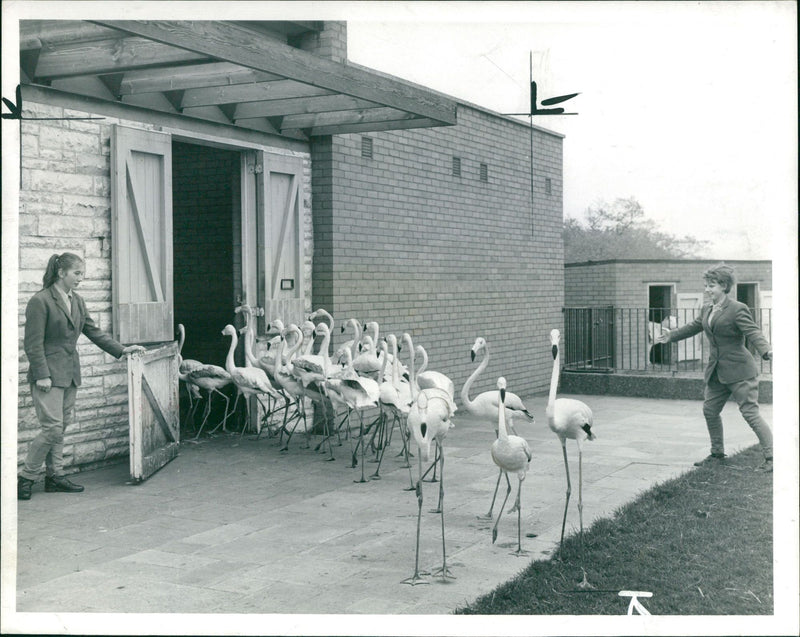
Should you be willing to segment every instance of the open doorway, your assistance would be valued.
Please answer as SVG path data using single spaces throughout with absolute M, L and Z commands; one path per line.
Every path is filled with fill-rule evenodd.
M 174 324 L 184 324 L 186 337 L 182 356 L 223 367 L 230 341 L 221 334 L 225 324 L 234 323 L 235 293 L 235 256 L 240 239 L 236 219 L 241 217 L 239 198 L 241 161 L 239 152 L 194 144 L 172 142 Z

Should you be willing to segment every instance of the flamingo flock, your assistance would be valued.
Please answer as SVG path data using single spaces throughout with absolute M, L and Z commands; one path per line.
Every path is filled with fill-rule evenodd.
M 397 455 L 409 473 L 408 491 L 415 491 L 417 502 L 416 540 L 414 572 L 402 582 L 412 585 L 428 583 L 419 565 L 424 479 L 432 473 L 431 482 L 439 481 L 436 514 L 440 516 L 442 563 L 429 574 L 444 581 L 455 579 L 447 563 L 445 523 L 445 439 L 456 426 L 452 420 L 457 411 L 455 383 L 446 374 L 428 369 L 428 353 L 422 345 L 414 344 L 410 333 L 380 335 L 379 323 L 349 319 L 341 325 L 340 333 L 352 332 L 352 336 L 330 355 L 329 351 L 335 318 L 324 309 L 315 310 L 300 326 L 277 319 L 270 321 L 268 331 L 275 334 L 257 354 L 255 350 L 257 310 L 244 305 L 235 310 L 244 315 L 245 325 L 239 330 L 229 323 L 220 333 L 230 339 L 224 367 L 181 358 L 186 335 L 184 326 L 179 325 L 179 378 L 186 386 L 189 402 L 187 421 L 193 420 L 204 390 L 207 400 L 195 440 L 199 438 L 210 417 L 213 396 L 222 396 L 225 402 L 224 418 L 208 432 L 228 433 L 227 422 L 242 396 L 247 406 L 241 435 L 252 429 L 251 414 L 258 413 L 257 438 L 265 429 L 270 436 L 280 435 L 280 452 L 287 452 L 292 435 L 299 427 L 305 433 L 307 449 L 311 447 L 307 407 L 312 404 L 322 426 L 321 442 L 314 448 L 334 460 L 333 445 L 349 439 L 351 468 L 361 467 L 356 484 L 380 479 L 381 464 L 396 430 L 403 446 Z M 514 555 L 526 555 L 522 547 L 522 488 L 535 454 L 516 426 L 536 423 L 533 414 L 518 395 L 510 391 L 505 377 L 498 377 L 495 389 L 469 397 L 472 386 L 490 364 L 489 343 L 479 336 L 470 350 L 471 362 L 483 357 L 465 381 L 459 395 L 462 408 L 474 419 L 496 433 L 488 451 L 499 472 L 488 514 L 478 517 L 491 520 L 500 482 L 505 477 L 507 489 L 492 529 L 492 545 L 497 540 L 501 518 L 512 489 L 510 476 L 516 476 L 518 484 L 515 502 L 509 513 L 517 512 L 517 546 Z M 563 542 L 572 487 L 566 441 L 575 440 L 578 453 L 578 506 L 581 548 L 583 544 L 583 441 L 595 439 L 592 410 L 582 401 L 556 397 L 560 367 L 560 332 L 556 328 L 549 333 L 553 365 L 546 411 L 547 424 L 561 444 L 567 486 L 558 550 Z M 244 342 L 244 367 L 236 366 L 235 353 L 241 334 Z M 368 449 L 377 468 L 369 478 L 365 475 Z M 231 385 L 237 391 L 233 409 L 229 409 L 229 397 L 223 390 Z M 410 460 L 416 453 L 418 466 L 415 480 Z M 585 570 L 581 586 L 588 587 Z

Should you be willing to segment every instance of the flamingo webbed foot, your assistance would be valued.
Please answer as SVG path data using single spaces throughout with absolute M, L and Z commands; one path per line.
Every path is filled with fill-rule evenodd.
M 432 571 L 431 574 L 434 577 L 440 577 L 444 583 L 449 579 L 458 579 L 451 572 L 447 566 L 443 564 L 442 566 Z
M 429 584 L 429 582 L 420 575 L 422 574 L 415 572 L 412 576 L 408 578 L 401 581 L 402 584 L 408 584 L 412 586 L 419 584 Z
M 588 582 L 586 571 L 582 567 L 583 577 L 581 582 L 577 584 L 577 587 L 583 589 L 593 589 L 595 588 L 592 584 Z
M 529 552 L 520 547 L 516 550 L 511 552 L 510 554 L 519 557 L 529 555 Z

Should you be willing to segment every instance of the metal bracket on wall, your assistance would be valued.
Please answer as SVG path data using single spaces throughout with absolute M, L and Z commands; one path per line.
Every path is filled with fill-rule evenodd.
M 259 164 L 248 164 L 248 172 L 251 174 L 259 174 L 263 173 L 263 165 Z

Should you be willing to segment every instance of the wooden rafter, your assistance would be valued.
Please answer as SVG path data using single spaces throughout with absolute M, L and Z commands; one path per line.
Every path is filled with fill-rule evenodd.
M 391 108 L 380 107 L 355 110 L 291 115 L 284 117 L 282 123 L 281 129 L 295 129 L 316 128 L 326 126 L 334 126 L 344 124 L 363 124 L 387 121 L 400 121 L 414 118 L 413 114 L 405 111 Z
M 222 61 L 232 62 L 252 69 L 274 73 L 293 80 L 383 104 L 446 124 L 456 124 L 456 109 L 453 101 L 428 91 L 350 66 L 325 59 L 270 39 L 253 37 L 253 31 L 233 24 L 216 21 L 118 21 L 93 21 L 93 23 L 108 27 Z
M 257 101 L 303 97 L 308 97 L 334 94 L 330 90 L 290 80 L 280 80 L 269 82 L 262 82 L 250 84 L 241 84 L 230 86 L 220 86 L 198 89 L 190 89 L 185 92 L 182 104 L 183 108 L 190 107 L 231 103 L 253 102 Z
M 234 120 L 272 116 L 280 116 L 304 113 L 316 113 L 341 110 L 348 110 L 371 107 L 376 107 L 380 105 L 370 101 L 339 94 L 335 95 L 274 100 L 242 103 L 238 104 L 234 113 Z
M 305 133 L 308 137 L 353 133 L 374 132 L 440 126 L 440 122 L 424 118 L 417 118 L 413 119 L 391 120 L 379 122 L 330 125 L 314 127 L 309 129 L 303 129 Z M 282 135 L 288 135 L 291 131 L 282 131 Z
M 91 74 L 103 74 L 126 71 L 130 69 L 203 60 L 205 56 L 200 53 L 184 50 L 143 38 L 133 37 L 127 38 L 65 44 L 42 49 L 37 62 L 35 73 L 36 77 L 49 79 Z
M 190 89 L 270 81 L 284 79 L 274 74 L 258 71 L 226 62 L 213 62 L 201 64 L 181 66 L 179 74 L 173 67 L 137 70 L 126 72 L 122 80 L 120 88 L 121 94 L 130 94 L 144 92 L 158 92 L 167 90 Z

